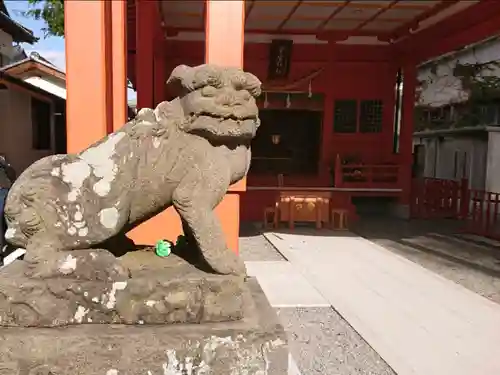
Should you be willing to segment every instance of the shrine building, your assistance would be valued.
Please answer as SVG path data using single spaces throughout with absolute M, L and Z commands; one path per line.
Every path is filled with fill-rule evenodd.
M 130 0 L 126 1 L 66 1 L 65 6 L 67 69 L 67 152 L 77 152 L 123 125 L 127 118 L 126 82 L 129 78 L 137 92 L 137 108 L 152 107 L 170 98 L 164 82 L 178 64 L 195 65 L 206 63 L 240 67 L 256 75 L 262 82 L 263 92 L 258 100 L 262 124 L 252 144 L 252 163 L 247 179 L 233 186 L 217 209 L 231 248 L 237 252 L 239 221 L 261 221 L 266 209 L 275 204 L 277 194 L 289 190 L 328 194 L 331 204 L 345 207 L 353 221 L 356 217 L 354 200 L 360 197 L 384 197 L 393 201 L 395 210 L 399 215 L 407 216 L 411 189 L 413 157 L 414 110 L 418 66 L 432 58 L 452 52 L 497 34 L 500 29 L 500 0 L 458 1 L 321 1 L 297 0 L 285 1 L 231 0 L 168 1 Z M 137 243 L 151 243 L 166 236 L 174 237 L 182 230 L 176 213 L 171 208 L 132 231 L 130 235 Z

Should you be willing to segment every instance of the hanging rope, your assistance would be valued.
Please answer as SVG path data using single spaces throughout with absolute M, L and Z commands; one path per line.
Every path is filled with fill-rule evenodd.
M 276 91 L 276 92 L 291 91 L 298 88 L 302 86 L 309 81 L 310 85 L 312 81 L 324 71 L 325 67 L 322 67 L 298 79 L 293 82 L 282 85 L 274 85 L 271 83 L 263 83 L 263 91 L 271 92 Z

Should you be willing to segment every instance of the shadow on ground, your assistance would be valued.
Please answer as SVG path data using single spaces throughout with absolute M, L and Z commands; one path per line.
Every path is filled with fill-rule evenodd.
M 377 217 L 365 217 L 353 226 L 352 232 L 382 246 L 387 249 L 464 286 L 469 289 L 494 301 L 500 303 L 500 243 L 489 241 L 480 237 L 466 235 L 461 231 L 462 223 L 454 220 L 403 220 L 381 216 Z

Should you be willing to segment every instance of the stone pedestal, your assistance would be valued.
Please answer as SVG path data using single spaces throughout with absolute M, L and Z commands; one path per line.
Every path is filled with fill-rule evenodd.
M 255 279 L 208 274 L 173 256 L 169 259 L 158 258 L 151 254 L 139 253 L 121 260 L 112 273 L 93 281 L 95 289 L 89 288 L 84 277 L 85 262 L 79 265 L 77 252 L 70 260 L 70 264 L 56 262 L 68 277 L 28 278 L 20 271 L 27 267 L 23 262 L 16 262 L 5 269 L 0 278 L 0 375 L 22 374 L 31 375 L 209 375 L 283 375 L 287 374 L 288 354 L 285 332 Z M 106 289 L 97 300 L 89 294 L 100 288 Z M 61 286 L 55 295 L 47 285 L 58 282 Z M 55 302 L 58 310 L 44 305 Z M 5 287 L 8 274 L 13 279 Z M 123 270 L 130 270 L 126 279 Z M 49 319 L 55 314 L 58 319 Z

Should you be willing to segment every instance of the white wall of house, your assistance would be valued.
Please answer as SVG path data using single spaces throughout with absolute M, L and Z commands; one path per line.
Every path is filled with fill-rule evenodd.
M 46 150 L 39 150 L 33 149 L 32 144 L 33 126 L 31 108 L 31 96 L 28 92 L 12 89 L 0 90 L 0 107 L 2 110 L 2 114 L 0 122 L 0 152 L 6 155 L 18 174 L 38 159 L 55 153 L 54 120 L 54 111 L 52 106 L 51 125 L 51 132 L 52 136 L 50 149 Z
M 439 142 L 437 137 L 431 137 L 424 139 L 415 138 L 415 143 L 422 143 L 426 145 L 425 154 L 426 163 L 424 173 L 425 177 L 432 177 L 454 179 L 455 152 L 467 152 L 467 175 L 472 189 L 500 192 L 500 132 L 491 131 L 486 138 L 450 136 Z M 418 80 L 422 83 L 422 87 L 417 105 L 439 107 L 468 100 L 469 94 L 463 87 L 459 77 L 455 77 L 453 71 L 457 64 L 484 64 L 500 62 L 500 37 L 496 37 L 487 41 L 444 58 L 440 60 L 438 64 L 433 63 L 425 65 L 418 73 Z M 491 65 L 481 72 L 480 76 L 500 76 L 500 68 Z
M 437 137 L 429 137 L 415 142 L 425 146 L 425 165 L 423 173 L 424 177 L 431 177 L 456 180 L 464 177 L 469 179 L 469 185 L 471 188 L 481 190 L 485 188 L 486 172 L 486 160 L 488 152 L 488 140 L 474 137 L 445 137 L 441 139 Z
M 12 35 L 8 34 L 2 30 L 0 30 L 0 54 L 1 54 L 7 57 L 8 59 L 3 58 L 3 64 L 0 63 L 0 66 L 9 64 L 10 62 L 11 57 L 12 58 L 14 54 L 13 42 Z
M 500 132 L 496 131 L 490 131 L 488 137 L 488 144 L 487 159 L 486 168 L 487 172 L 486 181 L 486 190 L 493 192 L 500 192 Z

